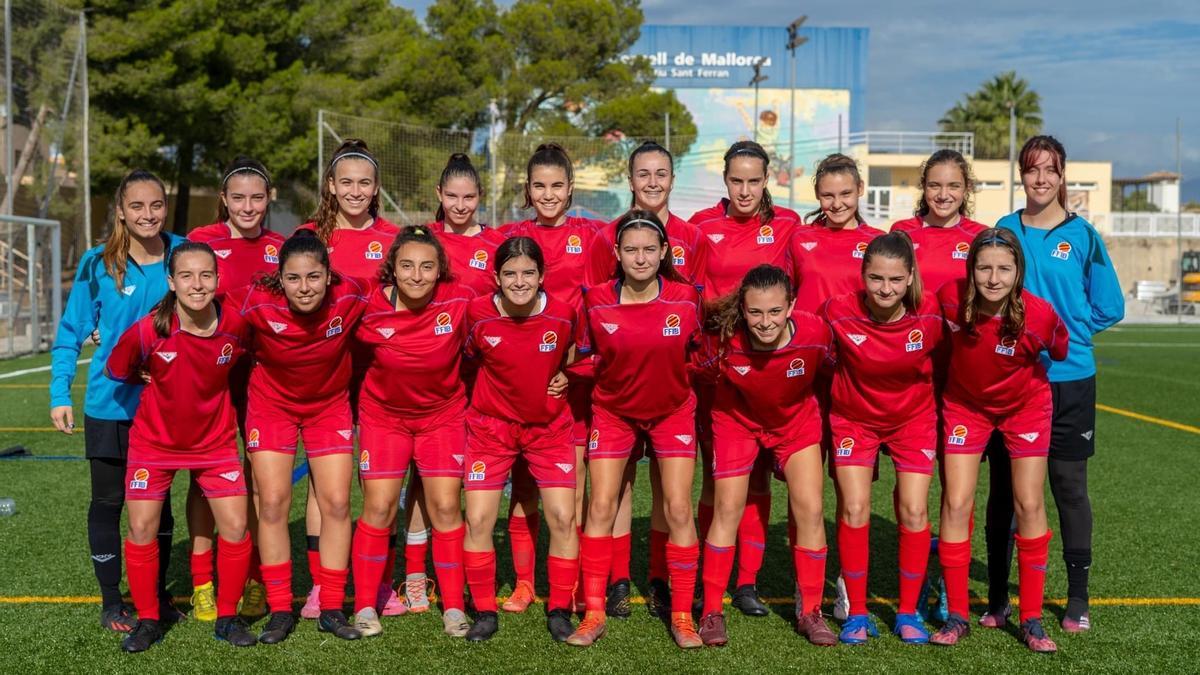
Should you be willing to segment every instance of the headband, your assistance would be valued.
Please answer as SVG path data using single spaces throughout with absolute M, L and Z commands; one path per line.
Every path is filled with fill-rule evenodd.
M 378 170 L 378 163 L 375 158 L 362 152 L 354 151 L 350 151 L 339 155 L 334 158 L 331 163 L 331 166 L 335 165 L 340 161 L 347 158 L 358 158 L 367 160 Z
M 1012 244 L 1001 237 L 997 234 L 991 234 L 979 241 L 979 246 L 990 245 L 1002 245 L 1009 248 L 1013 248 Z
M 222 188 L 226 185 L 229 179 L 236 174 L 240 173 L 251 172 L 258 175 L 263 178 L 269 188 L 271 184 L 269 176 L 262 171 L 256 168 L 248 166 L 233 169 L 225 175 L 222 181 Z
M 616 237 L 619 242 L 621 234 L 632 226 L 642 224 L 648 225 L 657 231 L 663 239 L 667 239 L 665 228 L 661 223 L 642 218 L 636 218 L 622 224 L 618 229 L 616 235 Z

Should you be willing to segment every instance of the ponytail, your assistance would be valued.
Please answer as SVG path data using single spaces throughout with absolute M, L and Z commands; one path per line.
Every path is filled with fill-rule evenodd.
M 178 302 L 176 293 L 173 289 L 168 291 L 152 311 L 153 317 L 152 322 L 156 334 L 163 338 L 170 337 L 172 320 L 175 316 Z M 214 272 L 217 268 L 217 259 L 215 253 L 207 243 L 187 241 L 179 245 L 170 251 L 167 261 L 168 276 L 174 277 L 178 257 L 188 253 L 204 253 L 210 257 Z
M 827 175 L 836 174 L 842 174 L 851 176 L 857 186 L 862 186 L 863 182 L 857 163 L 853 158 L 840 153 L 832 153 L 818 163 L 813 179 L 813 184 L 819 200 L 820 180 Z M 804 222 L 814 224 L 824 224 L 827 218 L 822 209 L 818 208 L 805 214 Z M 860 224 L 865 223 L 860 211 L 857 207 L 854 214 L 855 221 Z
M 472 179 L 480 196 L 483 190 L 480 177 L 467 154 L 455 153 L 450 156 L 438 182 L 439 193 L 444 190 L 448 181 L 453 178 L 464 177 Z M 445 211 L 439 200 L 439 204 L 435 216 L 435 221 L 440 222 L 445 220 Z
M 906 232 L 897 230 L 877 237 L 869 243 L 863 257 L 862 272 L 865 276 L 866 269 L 871 260 L 877 255 L 882 257 L 901 260 L 911 275 L 912 279 L 903 299 L 904 306 L 910 311 L 914 311 L 920 306 L 923 295 L 923 287 L 919 272 L 915 251 L 912 240 Z
M 723 176 L 727 176 L 730 169 L 731 161 L 737 156 L 748 156 L 762 161 L 764 177 L 768 175 L 769 157 L 764 148 L 754 141 L 745 140 L 736 142 L 730 146 L 724 156 L 724 163 Z M 763 191 L 758 210 L 760 225 L 768 225 L 774 218 L 775 214 L 771 197 L 764 181 Z
M 109 230 L 101 256 L 107 273 L 114 281 L 119 291 L 123 286 L 130 246 L 130 233 L 122 215 L 118 215 L 122 209 L 126 192 L 129 186 L 135 183 L 147 182 L 156 184 L 162 192 L 164 205 L 166 201 L 166 189 L 164 184 L 155 174 L 143 169 L 135 169 L 126 174 L 118 185 L 109 211 L 107 223 Z

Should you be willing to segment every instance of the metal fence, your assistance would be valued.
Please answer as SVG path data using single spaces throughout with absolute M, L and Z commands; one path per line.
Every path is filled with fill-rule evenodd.
M 1110 214 L 1111 222 L 1110 235 L 1121 237 L 1178 237 L 1191 238 L 1200 237 L 1200 213 L 1117 212 Z
M 49 348 L 63 310 L 61 225 L 60 221 L 21 216 L 0 216 L 0 298 L 0 313 L 4 320 L 0 328 L 4 336 L 0 343 L 0 358 L 39 352 Z

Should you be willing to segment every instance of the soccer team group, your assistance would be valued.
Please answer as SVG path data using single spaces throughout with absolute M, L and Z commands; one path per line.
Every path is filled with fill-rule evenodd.
M 968 583 L 976 485 L 983 456 L 992 461 L 988 522 L 989 608 L 977 623 L 1002 628 L 1009 617 L 1008 579 L 1014 543 L 1019 577 L 1019 639 L 1037 653 L 1056 651 L 1041 622 L 1050 531 L 1042 491 L 1048 477 L 1057 503 L 1068 583 L 1064 631 L 1087 631 L 1092 526 L 1085 471 L 1094 447 L 1094 335 L 1123 317 L 1123 295 L 1103 244 L 1089 222 L 1066 209 L 1065 150 L 1052 136 L 1030 138 L 1019 155 L 1026 206 L 990 228 L 969 219 L 974 184 L 968 162 L 957 151 L 938 150 L 923 165 L 917 213 L 884 232 L 865 223 L 858 209 L 864 185 L 854 160 L 838 153 L 821 160 L 812 179 L 819 208 L 804 217 L 771 203 L 767 152 L 753 141 L 738 141 L 724 154 L 725 199 L 685 221 L 670 212 L 673 156 L 651 141 L 628 158 L 632 208 L 612 224 L 570 216 L 574 178 L 570 157 L 556 144 L 540 145 L 526 164 L 525 199 L 532 218 L 495 228 L 477 222 L 482 183 L 466 155 L 451 156 L 439 180 L 436 223 L 399 228 L 379 217 L 380 166 L 362 141 L 345 141 L 326 165 L 316 216 L 287 240 L 268 228 L 272 181 L 262 163 L 239 157 L 222 178 L 218 221 L 181 238 L 164 231 L 167 191 L 153 173 L 133 171 L 116 190 L 107 240 L 83 255 L 53 349 L 51 418 L 60 431 L 74 433 L 71 388 L 81 347 L 95 340 L 83 411 L 92 493 L 87 526 L 106 628 L 124 633 L 127 652 L 148 650 L 180 615 L 164 585 L 173 529 L 169 489 L 176 470 L 190 471 L 188 508 L 194 617 L 215 622 L 216 636 L 237 646 L 283 642 L 295 628 L 289 524 L 295 456 L 301 446 L 308 462 L 308 564 L 314 584 L 301 615 L 342 640 L 381 634 L 381 617 L 429 610 L 434 587 L 447 634 L 482 642 L 497 633 L 499 611 L 524 612 L 533 601 L 538 531 L 548 529 L 546 625 L 554 640 L 587 647 L 605 635 L 608 618 L 630 616 L 631 496 L 639 458 L 651 457 L 648 605 L 681 649 L 728 644 L 724 596 L 737 567 L 731 607 L 754 617 L 768 614 L 755 586 L 766 543 L 772 477 L 784 481 L 796 586 L 796 631 L 815 645 L 862 644 L 879 634 L 867 605 L 871 487 L 885 453 L 896 471 L 899 601 L 893 632 L 904 642 L 954 645 L 970 633 Z M 942 489 L 937 555 L 943 571 L 949 616 L 932 631 L 918 610 L 932 545 L 928 501 L 936 466 Z M 835 483 L 839 566 L 836 633 L 821 612 L 827 549 L 823 497 L 825 480 Z M 513 594 L 498 608 L 494 530 L 507 480 L 512 486 L 508 523 L 515 578 Z M 403 582 L 394 587 L 398 526 L 405 533 Z M 350 494 L 356 471 L 364 495 L 361 515 L 352 520 Z M 704 484 L 696 515 L 691 495 L 698 456 Z M 133 608 L 121 599 L 122 558 Z M 270 613 L 258 634 L 243 619 Z M 354 614 L 343 611 L 352 570 Z

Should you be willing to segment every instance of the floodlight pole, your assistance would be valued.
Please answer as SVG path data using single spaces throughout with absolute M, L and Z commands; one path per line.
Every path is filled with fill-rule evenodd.
M 1013 212 L 1015 203 L 1015 180 L 1014 175 L 1015 161 L 1016 125 L 1015 102 L 1010 100 L 1006 103 L 1009 111 L 1009 213 Z
M 754 76 L 749 84 L 754 87 L 755 92 L 754 105 L 753 134 L 753 140 L 757 143 L 759 95 L 759 83 L 768 79 L 768 76 L 761 75 L 761 69 L 764 62 L 765 58 L 760 56 L 753 64 Z
M 796 162 L 795 149 L 795 117 L 796 73 L 796 48 L 805 43 L 808 39 L 798 35 L 799 28 L 806 21 L 807 15 L 802 15 L 787 26 L 788 36 L 787 48 L 790 53 L 790 108 L 789 155 L 788 165 L 789 169 L 788 183 L 789 189 L 788 205 L 789 209 L 794 209 L 794 186 Z

